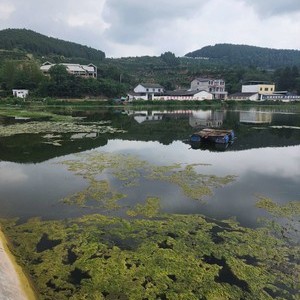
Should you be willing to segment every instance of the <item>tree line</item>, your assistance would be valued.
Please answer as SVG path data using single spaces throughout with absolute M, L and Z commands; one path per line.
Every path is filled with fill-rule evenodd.
M 265 48 L 253 46 L 244 45 L 222 44 L 217 44 L 213 46 L 207 46 L 195 51 L 186 54 L 185 57 L 200 58 L 208 58 L 209 60 L 216 61 L 228 65 L 251 66 L 258 66 L 265 69 L 269 68 L 274 69 L 287 66 L 291 67 L 292 65 L 300 66 L 300 50 L 282 50 Z
M 23 29 L 5 29 L 0 31 L 0 41 L 1 49 L 8 50 L 16 50 L 21 51 L 32 54 L 39 57 L 47 57 L 59 59 L 61 56 L 61 59 L 70 58 L 79 58 L 88 60 L 91 62 L 99 62 L 105 58 L 105 54 L 103 51 L 94 49 L 90 47 L 84 46 L 79 44 L 58 39 L 46 36 L 31 30 Z
M 222 67 L 210 67 L 201 65 L 192 67 L 184 65 L 179 60 L 179 64 L 166 67 L 155 68 L 153 64 L 140 64 L 135 62 L 130 68 L 127 61 L 125 67 L 119 60 L 116 65 L 109 62 L 98 65 L 98 79 L 77 77 L 69 73 L 63 65 L 57 64 L 51 68 L 48 77 L 42 74 L 39 63 L 35 61 L 19 61 L 7 60 L 0 67 L 0 84 L 1 94 L 7 96 L 11 95 L 11 90 L 15 88 L 20 89 L 29 89 L 31 95 L 43 97 L 81 97 L 88 96 L 97 97 L 102 96 L 110 98 L 124 96 L 140 82 L 148 82 L 159 83 L 168 90 L 173 90 L 177 88 L 189 88 L 192 80 L 197 77 L 202 77 L 223 78 L 226 83 L 226 89 L 229 94 L 241 91 L 241 86 L 247 82 L 253 80 L 273 82 L 276 84 L 276 90 L 283 90 L 300 94 L 300 71 L 297 66 L 280 68 L 272 72 L 256 68 Z M 159 65 L 159 58 L 155 58 L 153 61 Z M 153 59 L 149 58 L 149 62 Z
M 43 75 L 38 64 L 35 62 L 30 61 L 26 62 L 6 61 L 0 69 L 0 79 L 2 95 L 9 96 L 11 93 L 12 89 L 29 89 L 31 95 L 39 97 L 77 97 L 92 96 L 117 97 L 122 95 L 126 95 L 129 87 L 125 84 L 119 82 L 111 78 L 98 78 L 100 79 L 78 77 L 71 74 L 66 70 L 65 66 L 58 64 L 52 67 L 49 71 L 49 76 Z

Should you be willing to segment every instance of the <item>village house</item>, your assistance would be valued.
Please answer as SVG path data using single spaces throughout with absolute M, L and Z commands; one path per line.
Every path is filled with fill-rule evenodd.
M 250 81 L 245 84 L 242 85 L 242 93 L 257 93 L 261 95 L 264 94 L 273 94 L 275 91 L 275 84 L 262 81 Z
M 205 91 L 210 93 L 213 95 L 213 99 L 226 99 L 227 97 L 227 93 L 225 89 L 225 81 L 222 79 L 202 78 L 195 78 L 191 83 L 190 90 L 193 91 Z
M 236 101 L 248 100 L 257 101 L 259 98 L 259 93 L 255 92 L 247 92 L 243 93 L 240 92 L 232 94 L 229 96 L 230 100 L 238 100 Z
M 161 85 L 157 84 L 146 84 L 142 83 L 137 85 L 133 92 L 128 93 L 128 99 L 129 101 L 141 99 L 139 100 L 162 100 L 160 101 L 169 100 L 177 100 L 181 101 L 198 100 L 213 100 L 213 94 L 203 90 L 193 90 L 195 91 L 188 90 L 184 90 L 166 91 Z
M 300 101 L 300 96 L 298 95 L 291 94 L 287 91 L 275 91 L 275 85 L 276 84 L 262 81 L 250 81 L 242 85 L 241 93 L 235 93 L 230 95 L 229 98 L 232 100 L 236 100 L 240 101 L 244 100 L 259 101 L 269 100 L 276 101 L 288 102 L 293 101 Z
M 133 92 L 128 93 L 128 101 L 140 99 L 141 100 L 153 100 L 157 97 L 155 96 L 161 95 L 164 93 L 164 89 L 161 85 L 157 84 L 145 83 L 140 83 L 134 88 Z
M 180 90 L 177 90 L 173 91 L 169 91 L 167 92 L 163 95 L 156 97 L 157 100 L 175 100 L 182 101 L 201 100 L 211 100 L 213 99 L 213 95 L 210 93 L 206 91 L 198 91 Z
M 68 73 L 72 74 L 72 75 L 81 77 L 86 78 L 97 78 L 97 68 L 96 66 L 92 64 L 86 65 L 75 64 L 67 63 L 61 63 L 58 65 L 62 65 L 65 66 Z M 45 75 L 49 74 L 49 70 L 54 66 L 56 65 L 49 62 L 45 62 L 40 68 L 40 69 Z
M 28 96 L 29 92 L 29 90 L 25 89 L 13 89 L 12 92 L 14 97 L 22 98 L 24 99 Z

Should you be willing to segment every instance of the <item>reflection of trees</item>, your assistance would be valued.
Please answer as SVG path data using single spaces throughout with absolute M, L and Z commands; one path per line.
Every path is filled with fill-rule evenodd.
M 61 146 L 57 146 L 45 143 L 45 141 L 40 134 L 26 134 L 1 138 L 0 143 L 0 160 L 18 162 L 26 163 L 30 162 L 35 163 L 44 161 L 52 158 L 70 154 L 79 152 L 106 145 L 107 143 L 107 136 L 102 135 L 94 139 L 88 138 L 74 140 L 70 140 L 71 133 L 62 135 L 61 140 Z
M 166 145 L 171 143 L 176 140 L 187 140 L 195 130 L 189 124 L 189 116 L 175 118 L 170 115 L 164 115 L 160 122 L 144 122 L 139 124 L 134 120 L 132 116 L 122 115 L 115 115 L 113 118 L 113 126 L 128 131 L 123 134 L 117 134 L 118 138 L 126 140 L 151 141 L 157 141 Z M 227 150 L 240 150 L 265 147 L 276 147 L 299 144 L 300 138 L 300 130 L 286 129 L 274 129 L 267 127 L 263 129 L 253 129 L 253 125 L 246 125 L 239 123 L 239 112 L 227 111 L 224 120 L 222 128 L 233 129 L 237 138 L 236 142 Z
M 70 138 L 73 133 L 61 135 L 61 147 L 43 143 L 45 141 L 40 134 L 25 135 L 25 134 L 3 138 L 0 139 L 0 159 L 3 160 L 21 162 L 40 162 L 55 157 L 78 152 L 106 145 L 108 140 L 117 138 L 122 140 L 137 141 L 156 141 L 163 144 L 168 145 L 177 140 L 181 141 L 188 140 L 191 134 L 196 130 L 189 125 L 189 115 L 163 115 L 159 122 L 149 122 L 137 123 L 132 115 L 122 114 L 122 111 L 116 112 L 108 110 L 88 110 L 80 110 L 72 112 L 73 116 L 86 116 L 86 122 L 111 121 L 111 127 L 127 131 L 123 133 L 102 134 L 95 139 L 87 138 L 70 141 Z M 265 147 L 277 147 L 293 145 L 299 145 L 300 137 L 300 130 L 279 128 L 272 128 L 266 127 L 259 129 L 254 129 L 252 125 L 247 125 L 239 123 L 239 112 L 227 111 L 224 117 L 222 128 L 233 129 L 237 138 L 235 142 L 226 151 L 250 149 Z M 287 114 L 285 118 L 281 118 L 276 114 L 272 121 L 272 125 L 286 124 L 285 119 L 292 119 Z M 299 117 L 294 117 L 289 125 L 299 126 Z M 62 114 L 68 114 L 71 112 L 61 111 Z

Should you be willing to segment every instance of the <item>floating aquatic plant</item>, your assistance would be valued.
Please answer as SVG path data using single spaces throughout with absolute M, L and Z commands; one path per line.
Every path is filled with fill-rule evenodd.
M 219 221 L 209 220 L 199 215 L 158 215 L 153 219 L 125 219 L 100 215 L 90 215 L 81 218 L 62 221 L 44 221 L 33 219 L 26 223 L 18 224 L 14 221 L 2 221 L 4 230 L 14 244 L 14 252 L 35 283 L 40 299 L 205 299 L 296 299 L 299 288 L 299 264 L 299 246 L 286 247 L 285 242 L 267 234 L 266 228 L 250 229 L 241 227 L 231 220 Z M 223 241 L 214 242 L 214 235 L 222 237 Z M 135 209 L 144 212 L 140 207 Z
M 40 121 L 41 122 L 33 121 L 30 122 L 20 123 L 4 126 L 0 124 L 0 136 L 4 137 L 9 136 L 20 134 L 36 134 L 45 133 L 49 134 L 53 133 L 93 133 L 100 134 L 109 133 L 124 132 L 123 130 L 117 129 L 112 127 L 108 125 L 108 122 L 104 121 L 97 124 L 88 125 L 83 123 L 67 122 L 62 122 Z
M 145 180 L 152 180 L 164 182 L 166 181 L 180 187 L 184 195 L 193 199 L 202 200 L 204 196 L 208 196 L 212 194 L 214 188 L 218 188 L 235 180 L 235 177 L 230 175 L 222 177 L 207 175 L 196 172 L 195 167 L 200 165 L 193 164 L 184 166 L 180 164 L 176 164 L 168 166 L 155 166 L 134 156 L 99 152 L 84 154 L 78 154 L 77 159 L 61 162 L 68 166 L 69 170 L 87 179 L 89 183 L 89 187 L 85 190 L 66 198 L 65 202 L 83 205 L 90 199 L 96 200 L 99 203 L 103 202 L 103 198 L 108 198 L 103 195 L 110 193 L 112 196 L 116 193 L 123 196 L 118 199 L 126 198 L 123 192 L 117 191 L 116 188 L 134 188 L 142 185 Z M 105 190 L 101 185 L 102 180 L 101 177 L 104 174 L 112 180 L 117 180 L 121 183 L 113 188 L 114 190 L 107 184 L 108 189 Z M 91 190 L 98 192 L 91 193 Z M 145 199 L 138 199 L 139 202 Z M 129 213 L 133 214 L 133 210 Z

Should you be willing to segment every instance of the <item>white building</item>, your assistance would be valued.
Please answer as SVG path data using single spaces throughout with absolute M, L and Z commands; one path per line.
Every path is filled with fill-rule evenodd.
M 17 97 L 25 99 L 28 95 L 29 94 L 29 90 L 25 89 L 13 89 L 12 92 L 14 97 Z
M 196 100 L 213 100 L 213 94 L 206 91 L 193 90 L 195 91 L 185 90 L 165 91 L 161 85 L 157 84 L 143 84 L 141 83 L 135 88 L 133 92 L 128 93 L 128 99 L 129 101 L 141 99 L 139 100 L 159 100 L 163 101 L 168 100 L 177 100 L 181 101 Z
M 213 94 L 206 91 L 198 91 L 176 90 L 174 91 L 167 92 L 163 95 L 159 96 L 156 97 L 157 100 L 173 100 L 184 101 L 201 100 L 199 101 L 208 100 L 212 100 L 213 98 Z
M 77 76 L 87 78 L 97 78 L 97 68 L 96 66 L 92 64 L 86 65 L 75 64 L 65 63 L 61 63 L 58 65 L 62 65 L 65 66 L 67 71 L 71 74 Z M 51 67 L 55 66 L 57 64 L 53 64 L 49 62 L 45 62 L 40 68 L 40 69 L 44 74 L 48 74 Z
M 226 99 L 227 97 L 227 93 L 225 89 L 225 81 L 222 79 L 201 78 L 195 78 L 191 83 L 191 85 L 190 90 L 193 91 L 197 90 L 198 91 L 205 91 L 210 93 L 213 95 L 213 99 Z
M 260 99 L 259 93 L 255 92 L 245 92 L 243 93 L 235 93 L 228 96 L 229 99 L 231 100 L 235 100 L 239 101 L 244 100 L 249 100 L 256 101 Z
M 134 88 L 134 91 L 128 94 L 128 99 L 131 100 L 137 99 L 144 100 L 153 100 L 157 97 L 155 96 L 161 95 L 164 93 L 164 89 L 161 85 L 157 84 L 141 83 Z

